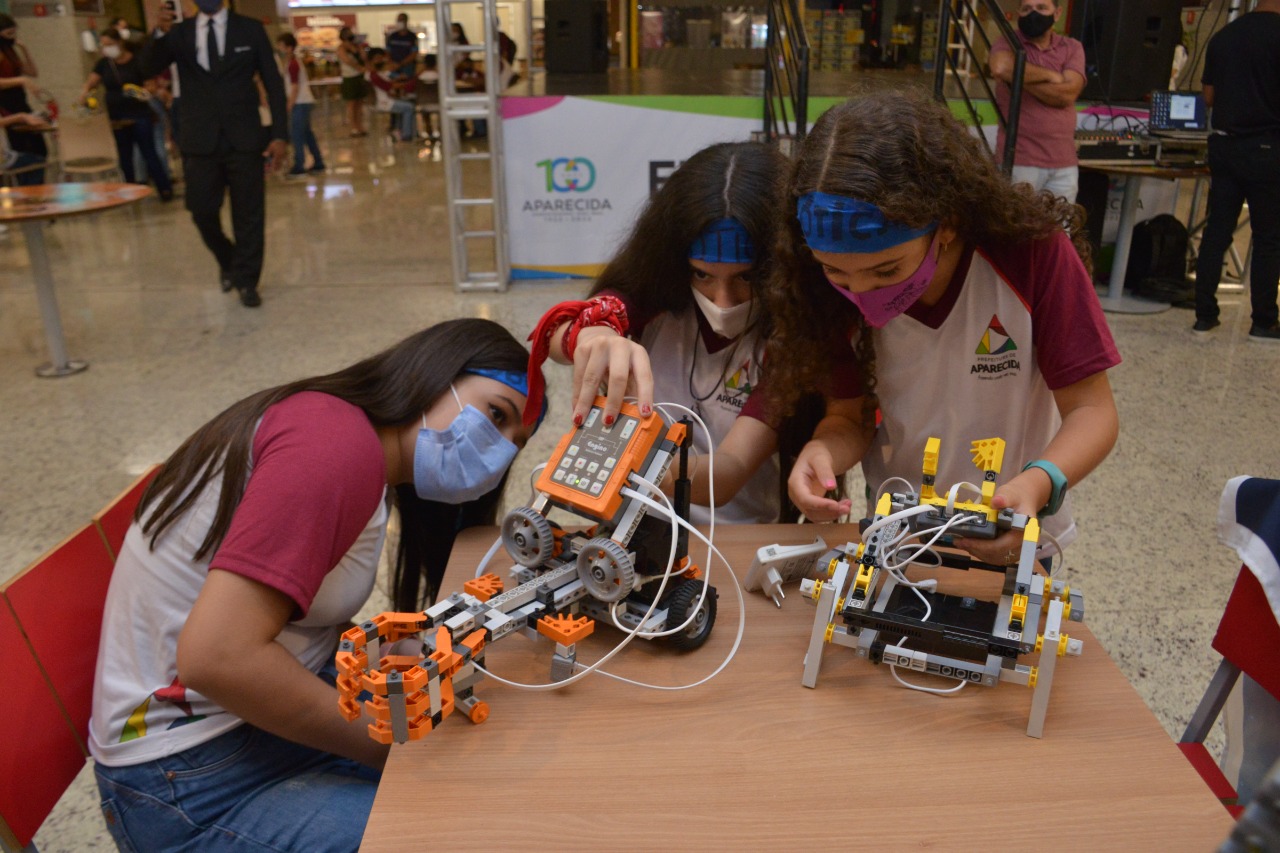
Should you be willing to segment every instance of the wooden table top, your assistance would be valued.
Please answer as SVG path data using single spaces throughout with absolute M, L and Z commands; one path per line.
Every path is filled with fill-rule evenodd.
M 972 685 L 947 698 L 900 688 L 885 668 L 857 658 L 851 649 L 827 645 L 817 689 L 801 686 L 802 665 L 815 611 L 792 586 L 780 609 L 759 593 L 745 593 L 746 634 L 735 660 L 711 682 L 689 691 L 650 691 L 594 675 L 558 691 L 528 692 L 487 680 L 476 688 L 492 714 L 478 727 L 458 712 L 419 742 L 393 746 L 366 831 L 363 850 L 566 849 L 742 850 L 895 849 L 1214 849 L 1229 833 L 1232 821 L 1086 627 L 1073 621 L 1065 630 L 1086 642 L 1082 657 L 1059 659 L 1043 739 L 1025 736 L 1032 691 L 1008 682 L 989 689 Z M 715 670 L 733 643 L 740 610 L 727 572 L 717 564 L 711 577 L 719 592 L 719 613 L 713 635 L 702 649 L 684 655 L 637 639 L 606 666 L 612 672 L 656 684 L 687 684 Z M 854 526 L 726 525 L 717 530 L 717 542 L 742 578 L 760 545 L 810 543 L 817 532 L 832 546 L 857 535 Z M 553 646 L 513 634 L 487 649 L 487 666 L 498 676 L 546 683 Z M 458 590 L 496 534 L 486 527 L 462 535 L 442 589 Z M 943 571 L 940 589 L 996 597 L 1002 575 Z M 594 636 L 578 646 L 581 661 L 592 662 L 623 635 L 599 625 Z M 509 562 L 501 550 L 490 568 L 503 575 Z
M 59 183 L 30 186 L 0 188 L 0 223 L 10 223 L 36 219 L 45 219 L 96 212 L 136 202 L 152 194 L 152 188 L 137 184 L 101 182 Z
M 1129 164 L 1097 164 L 1082 160 L 1079 164 L 1080 168 L 1087 169 L 1113 175 L 1159 178 L 1169 180 L 1192 178 L 1209 177 L 1210 173 L 1208 165 L 1173 166 Z

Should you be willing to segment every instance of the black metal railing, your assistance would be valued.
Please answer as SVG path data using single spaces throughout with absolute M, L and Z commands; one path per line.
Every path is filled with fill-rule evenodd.
M 798 142 L 807 133 L 807 111 L 810 47 L 797 0 L 770 0 L 768 10 L 763 102 L 763 135 L 767 140 L 780 142 Z
M 1005 132 L 1005 143 L 1000 156 L 1001 167 L 1007 173 L 1012 172 L 1023 89 L 1023 79 L 1026 60 L 1025 48 L 1015 34 L 997 0 L 978 0 L 998 27 L 1014 54 L 1014 65 L 1007 116 L 1001 112 L 987 69 L 979 64 L 979 59 L 969 38 L 960 24 L 959 16 L 966 13 L 970 20 L 977 20 L 973 4 L 968 0 L 942 0 L 940 13 L 934 90 L 936 98 L 945 99 L 945 80 L 948 69 L 955 76 L 960 92 L 975 126 L 980 129 L 982 125 L 981 116 L 959 71 L 958 62 L 959 55 L 967 54 L 973 64 L 981 69 L 977 77 L 994 109 L 999 127 Z M 977 27 L 976 31 L 985 45 L 988 57 L 993 43 L 983 28 Z M 954 26 L 961 47 L 953 52 L 951 31 Z

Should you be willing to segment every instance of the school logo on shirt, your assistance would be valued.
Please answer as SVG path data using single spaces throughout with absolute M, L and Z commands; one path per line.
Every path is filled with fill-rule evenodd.
M 738 409 L 742 409 L 753 388 L 750 377 L 750 358 L 746 358 L 734 373 L 726 378 L 722 392 L 717 395 L 716 402 L 730 405 Z
M 975 358 L 971 366 L 970 373 L 982 379 L 999 379 L 1018 374 L 1020 370 L 1017 344 L 1004 328 L 997 315 L 993 315 L 975 350 Z

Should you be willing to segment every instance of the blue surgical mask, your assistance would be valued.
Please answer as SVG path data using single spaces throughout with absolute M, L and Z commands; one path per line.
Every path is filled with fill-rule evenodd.
M 195 0 L 195 4 L 200 11 L 209 16 L 213 16 L 219 12 L 223 5 L 223 0 Z
M 461 412 L 444 431 L 426 428 L 425 415 L 416 442 L 413 463 L 414 490 L 421 499 L 457 504 L 477 499 L 496 487 L 518 452 L 517 446 L 503 436 L 494 424 L 478 410 L 471 406 L 463 406 L 451 384 L 450 389 Z

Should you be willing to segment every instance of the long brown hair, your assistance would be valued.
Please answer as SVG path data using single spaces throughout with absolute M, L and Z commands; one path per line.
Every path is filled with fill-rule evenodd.
M 764 288 L 772 268 L 772 252 L 778 242 L 779 212 L 783 205 L 790 162 L 777 148 L 760 142 L 716 143 L 693 154 L 667 180 L 646 205 L 627 239 L 594 284 L 591 296 L 606 291 L 620 293 L 644 316 L 682 312 L 693 302 L 688 250 L 709 225 L 730 216 L 738 221 L 749 234 L 758 254 L 749 278 L 758 316 L 754 320 L 761 341 L 768 339 L 773 327 L 765 307 Z M 799 515 L 787 498 L 786 481 L 794 459 L 821 417 L 821 396 L 811 396 L 779 425 L 780 485 L 782 520 L 792 520 Z
M 194 433 L 166 461 L 142 497 L 134 516 L 153 549 L 159 537 L 193 505 L 207 486 L 221 474 L 222 481 L 212 526 L 192 557 L 196 562 L 215 553 L 228 531 L 247 484 L 253 436 L 261 416 L 271 406 L 304 390 L 329 394 L 360 408 L 374 427 L 404 427 L 419 420 L 459 374 L 480 368 L 525 372 L 529 353 L 504 327 L 487 320 L 467 318 L 443 322 L 412 335 L 380 353 L 334 373 L 307 378 L 256 393 L 230 406 Z M 501 486 L 474 503 L 488 511 L 422 501 L 411 488 L 396 488 L 396 504 L 402 523 L 393 585 L 397 610 L 413 610 L 437 591 L 454 537 L 464 516 L 470 523 L 491 523 Z M 419 584 L 424 575 L 428 583 L 424 592 Z
M 980 139 L 953 117 L 946 106 L 920 93 L 897 90 L 869 94 L 833 107 L 820 117 L 800 147 L 788 190 L 785 219 L 767 292 L 775 332 L 767 346 L 768 387 L 784 411 L 793 405 L 800 389 L 817 387 L 827 367 L 822 345 L 840 335 L 851 339 L 870 402 L 874 400 L 875 356 L 868 328 L 856 308 L 829 284 L 807 247 L 795 216 L 797 201 L 803 194 L 819 191 L 861 200 L 877 205 L 888 219 L 916 229 L 937 222 L 952 226 L 967 245 L 1011 244 L 1044 238 L 1065 228 L 1087 268 L 1091 257 L 1080 208 L 1048 193 L 1034 193 L 1028 185 L 1012 185 L 988 154 Z

